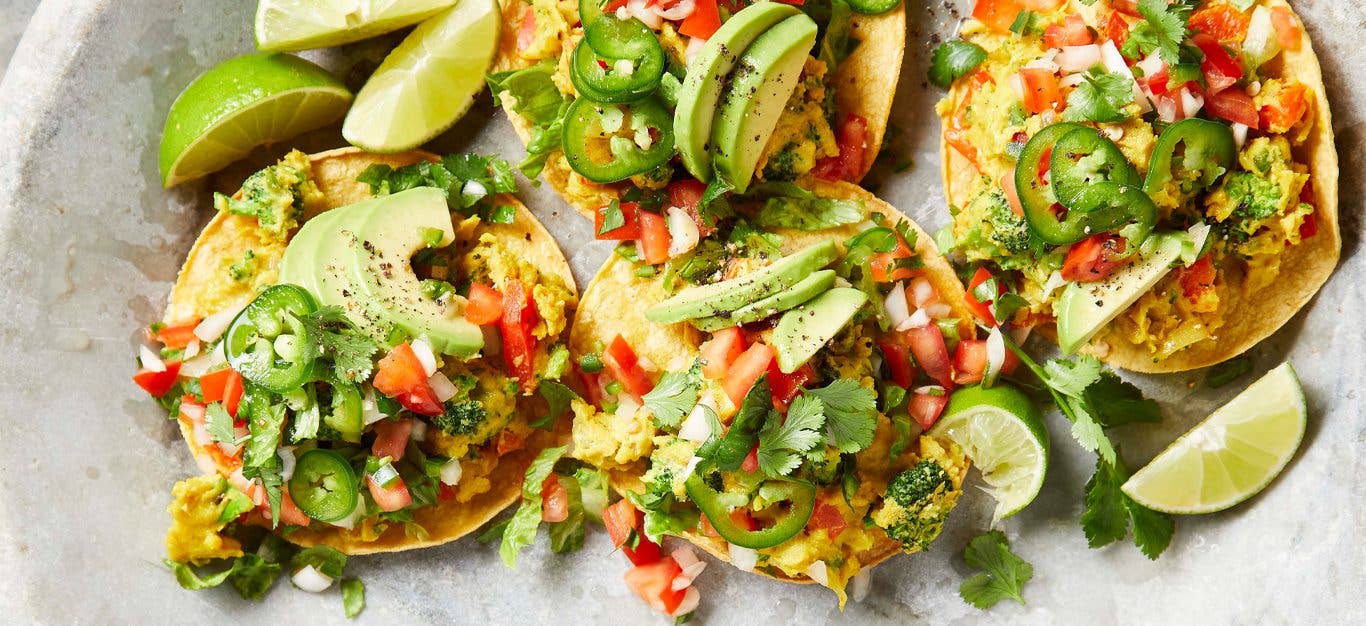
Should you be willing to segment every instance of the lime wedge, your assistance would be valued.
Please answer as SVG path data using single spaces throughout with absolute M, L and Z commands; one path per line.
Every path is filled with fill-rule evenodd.
M 257 48 L 262 51 L 288 51 L 335 46 L 372 37 L 417 23 L 454 4 L 456 0 L 259 0 L 255 19 L 255 35 Z
M 1002 383 L 986 389 L 976 386 L 963 388 L 953 393 L 944 415 L 927 434 L 948 438 L 959 444 L 981 473 L 986 486 L 985 490 L 997 502 L 993 523 L 1020 511 L 1033 501 L 1042 487 L 1048 464 L 1049 438 L 1038 409 L 1030 399 L 1017 389 Z
M 455 6 L 419 25 L 388 56 L 360 91 L 343 125 L 343 136 L 354 145 L 373 152 L 397 152 L 417 147 L 449 128 L 466 112 L 485 85 L 485 74 L 496 53 L 502 16 L 497 0 L 462 0 Z
M 339 80 L 317 65 L 292 55 L 276 53 L 256 53 L 229 59 L 199 76 L 177 98 L 170 108 L 160 145 L 159 162 L 163 186 L 168 187 L 213 173 L 245 155 L 256 146 L 281 141 L 329 124 L 342 117 L 352 100 L 352 95 Z
M 1176 441 L 1135 474 L 1122 486 L 1122 490 L 1140 504 L 1158 511 L 1179 514 L 1211 513 L 1229 508 L 1257 494 L 1276 477 L 1296 452 L 1306 428 L 1306 407 L 1302 389 L 1292 366 L 1287 362 L 1272 370 Z

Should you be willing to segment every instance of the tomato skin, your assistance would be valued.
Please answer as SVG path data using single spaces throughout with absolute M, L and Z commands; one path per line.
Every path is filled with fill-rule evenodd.
M 1064 22 L 1050 25 L 1044 30 L 1044 40 L 1046 48 L 1060 48 L 1066 46 L 1079 46 L 1093 43 L 1094 39 L 1083 18 L 1078 14 L 1067 15 Z
M 1123 253 L 1127 245 L 1125 238 L 1113 234 L 1104 233 L 1094 235 L 1072 245 L 1066 256 L 1060 275 L 1066 280 L 1076 282 L 1090 282 L 1102 280 L 1127 261 L 1114 258 Z
M 933 380 L 948 390 L 953 389 L 952 369 L 947 347 L 942 332 L 936 324 L 929 324 L 923 327 L 910 329 L 903 333 L 917 362 Z
M 737 358 L 728 371 L 727 376 L 722 385 L 727 395 L 735 406 L 739 406 L 748 392 L 761 375 L 767 372 L 769 364 L 774 358 L 774 349 L 762 343 L 755 343 Z
M 1105 23 L 1103 34 L 1103 38 L 1114 43 L 1117 48 L 1122 47 L 1127 40 L 1128 35 L 1130 31 L 1130 26 L 1127 20 L 1121 12 L 1117 11 L 1112 13 Z
M 768 366 L 768 380 L 774 405 L 779 411 L 786 412 L 789 405 L 807 383 L 816 377 L 816 371 L 808 364 L 804 364 L 791 374 L 782 373 L 775 359 Z
M 1065 102 L 1062 96 L 1058 77 L 1052 71 L 1041 68 L 1023 68 L 1020 72 L 1020 76 L 1023 87 L 1023 103 L 1025 108 L 1032 113 L 1038 114 L 1048 110 L 1060 110 Z
M 427 380 L 424 368 L 409 344 L 405 342 L 396 346 L 384 357 L 378 363 L 373 385 L 376 390 L 396 399 L 406 408 L 421 415 L 432 416 L 440 415 L 443 411 L 441 404 L 437 399 Z
M 1236 60 L 1229 53 L 1215 37 L 1203 33 L 1192 36 L 1192 41 L 1205 56 L 1200 65 L 1209 85 L 1211 93 L 1219 92 L 1224 90 L 1243 77 L 1244 73 L 1241 64 Z
M 811 174 L 824 180 L 844 180 L 852 182 L 860 178 L 865 169 L 867 146 L 867 120 L 859 115 L 847 114 L 840 127 L 837 142 L 839 150 L 838 156 L 821 158 L 812 170 Z
M 1114 11 L 1135 17 L 1140 17 L 1141 15 L 1138 10 L 1138 0 L 1109 0 L 1109 4 Z
M 500 334 L 503 342 L 502 351 L 504 361 L 508 374 L 520 381 L 523 390 L 528 391 L 533 390 L 536 384 L 535 363 L 536 340 L 532 331 L 539 319 L 534 300 L 531 296 L 529 289 L 519 281 L 512 281 L 505 287 L 503 315 L 499 323 Z
M 283 489 L 282 492 L 280 518 L 281 522 L 288 525 L 303 526 L 307 526 L 311 523 L 311 519 L 305 514 L 301 510 L 293 501 L 287 489 Z
M 1278 44 L 1283 49 L 1293 51 L 1299 50 L 1301 39 L 1301 30 L 1295 15 L 1289 7 L 1279 5 L 1271 8 L 1272 24 L 1276 34 Z
M 1250 22 L 1250 17 L 1230 4 L 1222 3 L 1210 3 L 1191 14 L 1188 22 L 1190 30 L 1201 32 L 1213 37 L 1220 41 L 1241 42 L 1245 38 Z
M 640 239 L 641 235 L 640 217 L 641 213 L 638 202 L 619 202 L 618 207 L 623 217 L 623 226 L 602 233 L 607 210 L 611 209 L 609 204 L 597 209 L 594 214 L 595 222 L 594 230 L 595 238 L 599 240 L 610 240 L 627 241 Z
M 980 302 L 974 294 L 974 290 L 980 285 L 994 277 L 985 267 L 979 267 L 970 282 L 966 291 L 966 303 L 977 318 L 990 327 L 994 327 L 998 324 L 990 308 L 994 301 Z M 998 295 L 1004 292 L 1004 286 L 998 286 Z
M 396 462 L 404 457 L 413 426 L 413 420 L 405 418 L 393 420 L 389 419 L 382 420 L 374 424 L 376 436 L 372 446 L 372 453 L 378 458 L 388 457 Z
M 745 472 L 755 472 L 759 467 L 757 456 L 758 444 L 753 447 L 742 462 L 741 469 Z
M 1310 238 L 1316 235 L 1318 231 L 1318 226 L 1316 214 L 1312 213 L 1306 216 L 1299 229 L 1299 233 L 1302 240 Z
M 1213 288 L 1216 275 L 1215 269 L 1209 256 L 1207 255 L 1181 271 L 1180 282 L 1185 298 L 1196 303 L 1208 290 Z
M 982 339 L 960 340 L 956 349 L 954 357 L 955 382 L 960 385 L 969 385 L 977 383 L 983 379 L 989 364 L 987 341 Z M 1007 349 L 1002 366 L 1002 373 L 1008 374 L 1013 372 L 1019 361 L 1017 356 Z
M 366 476 L 366 482 L 371 495 L 382 511 L 391 512 L 403 509 L 412 503 L 411 494 L 402 478 L 396 478 L 390 486 L 386 487 L 379 485 L 370 476 Z
M 1294 82 L 1282 86 L 1277 95 L 1276 100 L 1263 106 L 1259 111 L 1260 128 L 1269 133 L 1284 133 L 1288 131 L 1302 120 L 1308 111 L 1311 95 L 1307 86 L 1302 83 Z
M 900 259 L 913 257 L 914 253 L 909 247 L 903 237 L 898 232 L 896 235 L 898 242 L 893 251 L 876 253 L 870 258 L 870 273 L 875 282 L 889 282 L 909 279 L 915 276 L 914 270 L 904 267 L 895 267 L 895 261 Z
M 500 432 L 496 444 L 496 455 L 501 456 L 525 448 L 525 438 L 521 435 L 511 430 L 505 430 Z
M 518 51 L 526 51 L 536 44 L 536 25 L 534 7 L 528 6 L 524 13 L 519 26 L 516 43 Z
M 491 286 L 477 282 L 470 285 L 468 300 L 464 313 L 465 319 L 471 323 L 481 326 L 492 324 L 496 322 L 502 317 L 504 304 L 502 294 Z
M 604 351 L 602 360 L 606 369 L 613 379 L 622 384 L 626 391 L 638 399 L 653 389 L 654 384 L 639 363 L 637 356 L 622 336 L 618 334 Z
M 672 238 L 668 231 L 666 220 L 662 215 L 648 211 L 640 211 L 641 237 L 640 242 L 642 259 L 646 264 L 654 265 L 666 262 L 669 258 L 668 251 Z
M 888 340 L 879 340 L 877 344 L 883 356 L 883 362 L 887 366 L 891 381 L 902 388 L 909 388 L 914 381 L 915 371 L 910 359 L 909 347 L 904 344 Z
M 604 509 L 603 520 L 614 547 L 620 549 L 634 565 L 643 565 L 659 561 L 662 553 L 659 545 L 648 539 L 641 531 L 643 524 L 643 514 L 626 499 L 622 499 Z M 631 548 L 627 544 L 634 532 L 638 540 L 636 548 Z
M 669 206 L 683 209 L 698 227 L 700 236 L 705 238 L 716 232 L 716 227 L 707 225 L 700 212 L 701 201 L 706 189 L 706 184 L 692 178 L 682 178 L 670 182 L 667 188 Z
M 671 614 L 682 602 L 687 588 L 676 590 L 672 588 L 673 580 L 682 573 L 682 569 L 672 557 L 665 557 L 657 562 L 644 565 L 639 565 L 627 571 L 624 577 L 627 584 L 635 593 L 652 607 L 667 614 Z
M 159 372 L 143 369 L 136 373 L 132 378 L 135 383 L 155 398 L 164 397 L 175 385 L 181 366 L 180 362 L 165 363 L 165 370 Z
M 203 375 L 199 380 L 201 388 L 201 395 L 206 403 L 221 402 L 230 415 L 236 416 L 243 390 L 243 380 L 240 374 L 229 367 Z
M 155 333 L 154 338 L 168 348 L 175 349 L 185 348 L 193 341 L 197 340 L 194 330 L 201 321 L 196 319 L 189 322 L 172 326 L 163 327 Z
M 929 429 L 936 423 L 949 401 L 949 395 L 947 391 L 938 395 L 923 393 L 914 393 L 908 403 L 908 414 L 924 429 Z
M 1217 93 L 1211 93 L 1206 96 L 1205 107 L 1213 116 L 1232 122 L 1241 123 L 1252 129 L 1258 129 L 1260 117 L 1251 97 L 1240 89 L 1226 89 Z
M 601 407 L 602 403 L 602 392 L 598 383 L 598 374 L 583 372 L 576 362 L 574 369 L 580 378 L 580 382 L 584 392 L 583 397 L 592 405 L 596 407 Z
M 542 521 L 550 523 L 565 521 L 568 517 L 569 497 L 567 489 L 560 481 L 556 474 L 550 473 L 543 482 L 541 487 L 542 501 Z
M 976 169 L 980 170 L 979 155 L 977 148 L 967 137 L 968 131 L 967 114 L 971 106 L 972 97 L 984 84 L 994 82 L 988 72 L 984 69 L 979 69 L 969 80 L 967 92 L 959 101 L 950 120 L 948 127 L 944 132 L 944 140 L 971 163 Z
M 1065 0 L 977 0 L 972 11 L 972 16 L 998 32 L 1007 32 L 1020 11 L 1028 9 L 1038 12 L 1052 12 L 1064 4 Z
M 700 348 L 703 363 L 702 370 L 704 377 L 714 380 L 721 380 L 732 363 L 744 352 L 745 344 L 742 331 L 739 327 L 732 327 L 713 332 L 711 338 L 703 343 Z
M 809 531 L 825 530 L 829 539 L 834 540 L 849 526 L 840 507 L 824 499 L 819 499 L 814 508 L 811 518 L 806 527 Z
M 678 30 L 679 34 L 702 39 L 708 39 L 719 29 L 721 22 L 717 0 L 697 0 L 693 12 L 682 21 Z

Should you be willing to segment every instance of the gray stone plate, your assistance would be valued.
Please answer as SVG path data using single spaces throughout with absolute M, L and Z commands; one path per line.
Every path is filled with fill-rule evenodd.
M 192 77 L 225 58 L 251 50 L 251 2 L 211 0 L 46 0 L 36 12 L 0 90 L 0 420 L 0 623 L 179 623 L 343 622 L 338 592 L 312 596 L 282 584 L 262 604 L 243 601 L 232 591 L 182 592 L 161 564 L 169 487 L 195 469 L 172 424 L 130 381 L 137 330 L 157 317 L 179 264 L 200 225 L 208 219 L 207 184 L 164 192 L 156 181 L 156 149 L 167 106 Z M 781 584 L 714 564 L 697 583 L 704 596 L 699 618 L 716 623 L 1126 623 L 1364 623 L 1360 591 L 1366 579 L 1366 482 L 1361 451 L 1366 435 L 1361 400 L 1365 269 L 1359 247 L 1363 190 L 1366 7 L 1350 0 L 1298 1 L 1324 62 L 1342 162 L 1343 263 L 1321 294 L 1283 330 L 1253 351 L 1259 373 L 1290 357 L 1302 375 L 1310 405 L 1310 433 L 1286 474 L 1255 499 L 1221 515 L 1179 519 L 1173 546 L 1153 563 L 1127 544 L 1089 551 L 1077 522 L 1091 460 L 1071 442 L 1063 419 L 1050 415 L 1055 450 L 1044 494 L 1032 507 L 1003 525 L 1016 550 L 1036 567 L 1023 607 L 1009 602 L 983 613 L 957 599 L 957 586 L 970 573 L 958 554 L 969 537 L 987 528 L 991 506 L 986 497 L 971 493 L 928 554 L 895 558 L 875 572 L 870 597 L 838 613 L 833 595 L 818 587 Z M 363 622 L 667 623 L 634 598 L 620 580 L 626 563 L 597 531 L 577 555 L 550 555 L 544 539 L 512 571 L 502 567 L 494 551 L 469 539 L 423 552 L 355 558 L 351 570 L 367 582 L 369 604 Z M 879 192 L 932 231 L 947 221 L 938 185 L 937 124 L 930 112 L 940 93 L 923 82 L 928 52 L 968 1 L 911 2 L 908 59 L 895 106 L 896 156 L 911 167 L 884 180 Z M 1117 435 L 1132 462 L 1145 460 L 1252 379 L 1216 391 L 1204 390 L 1200 373 L 1132 378 L 1161 401 L 1168 417 L 1160 427 L 1128 427 Z M 555 233 L 585 281 L 608 251 L 590 242 L 589 227 L 546 190 L 525 185 L 525 200 Z M 437 146 L 522 157 L 507 122 L 485 103 Z M 355 46 L 328 61 L 341 68 L 382 54 L 382 43 Z M 340 145 L 334 130 L 299 140 L 305 150 Z

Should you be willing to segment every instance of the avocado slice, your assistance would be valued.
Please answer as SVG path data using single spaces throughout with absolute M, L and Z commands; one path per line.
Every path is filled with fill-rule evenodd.
M 645 311 L 645 317 L 654 323 L 669 324 L 694 319 L 729 315 L 736 310 L 793 286 L 809 275 L 833 261 L 838 256 L 838 248 L 833 241 L 823 241 L 798 251 L 756 271 L 739 277 L 711 284 L 683 289 L 672 297 L 652 306 Z
M 832 289 L 803 304 L 784 313 L 773 332 L 772 342 L 780 370 L 784 373 L 792 373 L 808 361 L 827 343 L 831 340 L 848 324 L 867 301 L 867 295 L 858 289 L 842 287 Z
M 1054 305 L 1058 343 L 1064 354 L 1071 354 L 1089 341 L 1103 328 L 1135 302 L 1169 272 L 1181 253 L 1180 242 L 1167 238 L 1157 245 L 1152 253 L 1117 270 L 1104 280 L 1087 283 L 1069 283 Z
M 717 104 L 727 76 L 733 69 L 737 60 L 757 37 L 786 18 L 796 15 L 799 11 L 796 7 L 775 2 L 764 2 L 751 5 L 733 15 L 709 38 L 691 62 L 679 94 L 674 116 L 675 141 L 684 165 L 691 174 L 702 182 L 710 182 L 712 175 L 712 160 L 708 145 Z
M 748 188 L 760 156 L 775 128 L 779 117 L 794 90 L 808 54 L 815 43 L 818 27 L 812 19 L 803 13 L 785 19 L 759 36 L 741 56 L 729 78 L 724 97 L 720 100 L 711 131 L 711 146 L 715 153 L 715 171 L 738 193 L 743 193 Z
M 391 328 L 396 328 L 413 337 L 426 336 L 437 352 L 465 357 L 476 355 L 483 346 L 482 331 L 464 318 L 453 305 L 423 297 L 418 279 L 411 269 L 410 257 L 426 245 L 423 235 L 428 228 L 442 231 L 440 246 L 450 245 L 455 237 L 445 196 L 439 189 L 422 187 L 334 209 L 306 222 L 287 247 L 281 263 L 280 281 L 300 285 L 314 294 L 323 305 L 340 305 L 355 324 L 385 346 Z
M 783 291 L 736 310 L 730 317 L 737 324 L 747 324 L 793 308 L 812 299 L 831 288 L 835 284 L 836 272 L 830 268 L 810 274 L 794 285 Z

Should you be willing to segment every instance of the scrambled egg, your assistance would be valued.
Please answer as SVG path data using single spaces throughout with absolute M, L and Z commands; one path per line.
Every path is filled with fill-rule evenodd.
M 472 449 L 484 444 L 501 432 L 517 415 L 516 397 L 509 394 L 509 379 L 480 362 L 456 362 L 446 364 L 442 369 L 454 382 L 464 376 L 475 378 L 474 387 L 469 393 L 469 399 L 482 404 L 488 417 L 473 432 L 453 435 L 435 428 L 429 428 L 426 443 L 434 453 L 451 458 L 463 459 L 470 455 Z
M 1244 170 L 1227 175 L 1206 201 L 1206 215 L 1228 230 L 1231 253 L 1247 261 L 1248 273 L 1244 288 L 1247 294 L 1253 293 L 1274 281 L 1279 272 L 1280 258 L 1286 247 L 1300 243 L 1300 227 L 1313 209 L 1311 205 L 1300 202 L 1300 195 L 1309 179 L 1308 167 L 1293 161 L 1289 141 L 1283 136 L 1254 138 L 1239 154 L 1239 162 Z
M 211 560 L 242 556 L 243 552 L 238 541 L 220 534 L 228 520 L 221 520 L 228 503 L 223 497 L 231 487 L 223 478 L 216 476 L 198 476 L 175 483 L 172 493 L 174 499 L 167 509 L 173 519 L 165 540 L 169 558 L 174 562 L 200 564 Z
M 649 411 L 641 406 L 632 411 L 623 409 L 612 413 L 603 412 L 583 400 L 572 400 L 572 408 L 574 415 L 572 434 L 574 444 L 573 455 L 579 459 L 604 469 L 617 469 L 622 468 L 650 455 L 654 444 L 655 428 Z
M 535 303 L 540 320 L 532 331 L 537 340 L 558 337 L 567 326 L 566 307 L 575 298 L 558 276 L 542 272 L 530 261 L 507 247 L 500 238 L 491 233 L 484 233 L 470 250 L 466 252 L 461 261 L 461 269 L 472 281 L 487 282 L 500 287 L 516 279 L 531 287 L 531 296 Z
M 756 173 L 761 180 L 791 180 L 809 172 L 820 158 L 838 156 L 839 150 L 834 133 L 826 117 L 825 106 L 827 97 L 826 78 L 828 69 L 823 61 L 808 57 L 794 92 L 779 117 L 775 129 L 757 162 Z

